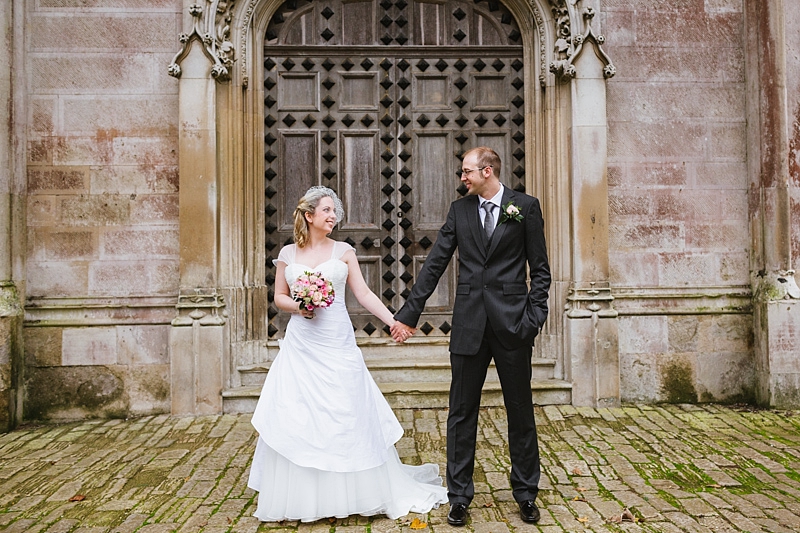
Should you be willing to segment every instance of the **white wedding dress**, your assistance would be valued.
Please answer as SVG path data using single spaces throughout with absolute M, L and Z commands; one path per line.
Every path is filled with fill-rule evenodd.
M 305 271 L 319 271 L 334 284 L 335 300 L 329 308 L 317 309 L 315 318 L 308 320 L 297 314 L 292 315 L 279 351 L 268 373 L 252 422 L 259 435 L 247 485 L 258 492 L 258 505 L 254 516 L 263 521 L 299 520 L 307 522 L 324 518 L 382 514 L 394 519 L 412 512 L 425 513 L 447 501 L 446 489 L 442 485 L 438 465 L 409 466 L 401 463 L 394 445 L 403 436 L 403 430 L 367 369 L 356 341 L 344 299 L 348 268 L 340 258 L 351 246 L 337 241 L 331 258 L 313 269 L 294 261 L 295 245 L 284 246 L 277 260 L 286 263 L 285 274 L 289 285 Z

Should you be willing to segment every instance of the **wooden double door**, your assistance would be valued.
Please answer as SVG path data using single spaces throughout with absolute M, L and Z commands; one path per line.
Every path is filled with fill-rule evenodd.
M 282 246 L 292 241 L 293 211 L 299 198 L 311 185 L 325 185 L 336 191 L 344 203 L 345 217 L 332 236 L 355 247 L 367 283 L 392 311 L 401 308 L 448 212 L 450 202 L 466 192 L 459 180 L 462 154 L 471 147 L 486 145 L 498 151 L 502 160 L 501 181 L 513 189 L 524 190 L 524 69 L 519 31 L 513 17 L 498 1 L 471 1 L 422 2 L 413 0 L 351 2 L 288 0 L 274 15 L 266 34 L 264 70 L 264 112 L 267 284 L 273 287 L 275 271 L 272 261 Z M 429 301 L 419 327 L 427 336 L 446 336 L 449 332 L 458 268 L 454 259 Z M 386 336 L 386 329 L 348 293 L 347 302 L 357 336 Z M 277 313 L 270 290 L 269 338 L 281 338 L 288 316 Z

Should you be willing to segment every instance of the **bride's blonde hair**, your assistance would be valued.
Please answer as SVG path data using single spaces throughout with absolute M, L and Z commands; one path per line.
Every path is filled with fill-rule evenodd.
M 343 220 L 344 214 L 342 203 L 335 192 L 330 188 L 322 186 L 312 186 L 299 201 L 297 206 L 294 211 L 294 242 L 299 248 L 303 248 L 308 242 L 308 223 L 305 217 L 305 213 L 314 214 L 320 200 L 324 197 L 330 197 L 333 201 L 337 224 Z

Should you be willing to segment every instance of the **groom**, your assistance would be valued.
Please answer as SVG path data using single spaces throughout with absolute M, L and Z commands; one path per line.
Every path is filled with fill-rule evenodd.
M 455 526 L 466 525 L 468 507 L 474 495 L 473 475 L 477 427 L 482 388 L 490 361 L 494 359 L 501 383 L 508 420 L 512 494 L 519 505 L 522 521 L 536 523 L 541 515 L 535 503 L 540 475 L 540 462 L 531 390 L 531 362 L 533 342 L 548 315 L 547 298 L 551 281 L 539 202 L 536 198 L 506 188 L 498 180 L 502 164 L 496 152 L 488 147 L 477 147 L 463 156 L 461 180 L 468 189 L 467 196 L 452 203 L 446 220 L 405 304 L 395 316 L 397 321 L 391 332 L 396 339 L 403 339 L 414 331 L 427 301 L 457 248 L 459 252 L 459 273 L 450 343 L 452 375 L 447 426 L 447 482 L 450 505 L 447 522 Z M 530 274 L 530 290 L 526 282 L 526 265 Z

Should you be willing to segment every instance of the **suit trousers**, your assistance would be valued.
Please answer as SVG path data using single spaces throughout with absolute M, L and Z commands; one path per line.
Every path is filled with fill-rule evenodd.
M 504 349 L 488 322 L 480 347 L 476 355 L 450 354 L 452 377 L 447 425 L 447 478 L 448 496 L 450 503 L 470 503 L 474 495 L 473 476 L 478 419 L 482 389 L 490 362 L 494 358 L 502 389 L 508 424 L 508 438 L 512 468 L 510 478 L 513 495 L 516 501 L 535 500 L 541 473 L 537 431 L 534 417 L 531 387 L 531 368 L 532 346 L 527 346 L 511 351 Z

